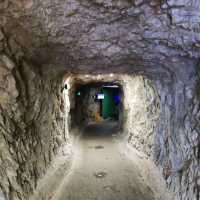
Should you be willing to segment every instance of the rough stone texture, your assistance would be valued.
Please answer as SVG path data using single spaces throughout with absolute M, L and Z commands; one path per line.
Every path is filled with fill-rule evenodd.
M 119 0 L 115 1 L 109 0 L 83 1 L 75 0 L 63 1 L 37 0 L 33 1 L 9 0 L 2 0 L 0 8 L 0 20 L 5 32 L 12 32 L 16 40 L 21 43 L 26 50 L 26 56 L 36 62 L 42 63 L 44 68 L 53 73 L 59 70 L 67 68 L 75 72 L 80 71 L 88 71 L 93 72 L 95 66 L 95 71 L 128 71 L 141 70 L 141 68 L 152 71 L 154 68 L 163 72 L 162 68 L 168 68 L 173 70 L 172 62 L 172 58 L 180 58 L 184 57 L 198 59 L 199 57 L 200 40 L 199 15 L 200 8 L 198 0 L 180 0 L 176 1 L 170 0 L 150 0 L 146 1 L 130 0 Z M 26 3 L 29 5 L 27 9 Z
M 200 171 L 199 166 L 200 143 L 199 139 L 200 125 L 199 89 L 200 71 L 199 63 L 200 53 L 200 15 L 200 5 L 199 0 L 119 0 L 115 1 L 109 0 L 98 0 L 90 1 L 70 0 L 66 1 L 62 0 L 29 0 L 25 1 L 17 0 L 1 0 L 0 5 L 0 23 L 2 28 L 0 32 L 0 50 L 11 56 L 15 55 L 17 59 L 24 57 L 36 66 L 40 66 L 41 71 L 51 77 L 67 71 L 75 72 L 106 73 L 114 72 L 119 73 L 133 73 L 146 76 L 155 83 L 160 99 L 160 116 L 154 149 L 154 160 L 161 169 L 170 189 L 175 192 L 177 200 L 198 200 L 200 191 L 199 175 Z M 16 93 L 14 80 L 8 68 L 0 72 L 7 77 L 6 83 L 6 90 L 1 101 L 12 101 L 15 96 L 19 95 L 18 99 L 24 100 L 24 96 Z M 8 36 L 6 45 L 3 41 L 4 34 Z M 16 110 L 16 106 L 12 103 L 12 109 Z M 10 91 L 15 91 L 12 95 L 8 95 Z
M 151 82 L 147 79 L 141 76 L 131 77 L 127 75 L 124 79 L 125 84 L 124 85 L 124 94 L 125 98 L 124 101 L 125 111 L 127 114 L 127 120 L 125 123 L 126 127 L 129 137 L 129 143 L 138 150 L 144 152 L 146 155 L 151 156 L 153 155 L 153 147 L 155 142 L 155 138 L 157 123 L 159 118 L 160 110 L 160 105 L 159 98 Z
M 190 65 L 182 71 L 176 71 L 170 78 L 154 80 L 155 87 L 152 87 L 148 80 L 140 77 L 128 77 L 128 79 L 124 78 L 126 84 L 124 88 L 125 96 L 127 97 L 125 105 L 130 112 L 127 112 L 127 122 L 126 127 L 130 135 L 129 142 L 136 148 L 142 151 L 147 155 L 151 157 L 160 168 L 170 190 L 174 192 L 176 199 L 198 200 L 200 192 L 199 189 L 199 179 L 200 167 L 199 163 L 200 131 L 199 115 L 200 110 L 199 95 L 199 74 L 195 70 L 195 68 Z M 157 99 L 157 91 L 159 95 Z M 160 108 L 160 115 L 159 112 L 159 106 Z
M 186 74 L 186 71 L 178 72 L 177 71 L 172 80 L 158 80 L 151 83 L 147 80 L 141 77 L 128 77 L 128 80 L 124 79 L 126 84 L 124 91 L 127 98 L 125 105 L 128 105 L 127 120 L 126 128 L 130 135 L 129 139 L 129 143 L 133 145 L 136 149 L 140 150 L 148 156 L 153 157 L 153 159 L 160 168 L 170 190 L 174 192 L 175 196 L 175 199 L 184 199 L 198 200 L 200 192 L 199 189 L 199 172 L 200 174 L 199 155 L 200 140 L 199 133 L 200 128 L 199 125 L 199 114 L 200 110 L 199 103 L 199 88 L 197 80 L 199 80 L 198 74 L 196 74 L 194 69 L 191 65 Z M 155 90 L 156 88 L 159 95 L 159 99 Z M 152 83 L 154 83 L 156 87 L 152 87 Z
M 95 122 L 95 115 L 100 112 L 100 105 L 99 103 L 94 101 L 94 96 L 100 91 L 100 87 L 92 85 L 82 85 L 81 87 L 77 87 L 73 94 L 71 95 L 75 95 L 75 99 L 74 99 L 76 102 L 75 108 L 71 107 L 71 109 L 74 109 L 74 116 L 73 121 L 75 121 L 75 126 L 79 125 L 80 126 L 84 126 L 88 124 L 88 123 Z M 76 96 L 76 94 L 75 94 L 78 90 L 82 93 L 81 94 L 80 96 Z
M 197 84 L 200 76 L 195 71 L 191 64 L 188 68 L 176 74 L 173 80 L 175 82 L 163 85 L 157 82 L 157 86 L 161 99 L 161 114 L 158 133 L 156 139 L 157 141 L 154 146 L 155 150 L 155 159 L 157 164 L 161 166 L 161 169 L 169 187 L 176 195 L 176 199 L 191 199 L 198 200 L 200 192 L 199 183 L 199 175 L 200 171 L 199 164 L 199 156 L 200 138 L 199 132 L 200 128 L 199 117 L 199 98 L 197 95 Z
M 88 96 L 88 106 L 86 103 L 88 110 L 86 110 L 88 118 L 88 123 L 95 122 L 96 118 L 94 117 L 98 114 L 96 113 L 100 113 L 100 103 L 98 102 L 95 103 L 94 98 L 94 96 L 100 92 L 100 88 L 96 87 L 98 88 L 91 88 L 89 93 Z
M 1 94 L 0 99 L 0 189 L 1 187 L 0 198 L 12 200 L 24 199 L 28 199 L 29 195 L 33 192 L 37 185 L 38 180 L 44 175 L 49 165 L 66 139 L 64 129 L 64 124 L 65 118 L 61 109 L 62 101 L 59 84 L 60 84 L 59 80 L 51 81 L 42 77 L 37 68 L 29 64 L 22 57 L 18 57 L 19 51 L 14 52 L 9 48 L 9 54 L 6 54 L 7 48 L 7 38 L 4 38 L 4 51 L 0 53 L 0 90 Z
M 100 112 L 100 104 L 94 101 L 94 96 L 100 91 L 98 87 L 94 87 L 88 88 L 88 87 L 86 88 L 87 92 L 85 98 L 83 98 L 83 105 L 82 103 L 83 109 L 83 116 L 87 117 L 86 118 L 86 124 L 88 123 L 95 122 L 95 114 Z
M 97 75 L 97 76 L 89 74 L 82 74 L 74 75 L 76 74 L 74 74 L 68 75 L 70 80 L 71 80 L 69 84 L 71 85 L 69 92 L 70 109 L 71 109 L 70 113 L 69 118 L 71 117 L 71 121 L 73 125 L 73 127 L 77 127 L 77 125 L 81 128 L 88 124 L 88 123 L 99 122 L 103 121 L 103 118 L 99 116 L 100 106 L 98 102 L 95 102 L 93 96 L 100 92 L 102 85 L 110 83 L 115 83 L 120 86 L 121 85 L 122 86 L 124 82 L 122 76 L 118 74 L 114 75 L 113 74 Z M 120 130 L 123 126 L 123 111 L 122 111 L 119 116 L 119 120 L 118 122 L 119 128 Z M 75 93 L 77 90 L 77 88 L 81 88 L 82 93 L 80 97 L 74 98 L 76 97 Z M 122 106 L 120 106 L 120 109 L 122 109 Z

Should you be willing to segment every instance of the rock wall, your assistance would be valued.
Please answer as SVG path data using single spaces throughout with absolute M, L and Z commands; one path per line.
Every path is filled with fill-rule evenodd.
M 168 72 L 169 74 L 162 78 L 158 76 L 151 81 L 141 76 L 122 76 L 125 100 L 124 98 L 125 114 L 126 118 L 125 125 L 125 129 L 128 133 L 128 142 L 136 149 L 143 152 L 154 161 L 161 171 L 169 189 L 174 195 L 176 200 L 198 200 L 200 197 L 200 175 L 199 155 L 200 149 L 200 120 L 199 122 L 200 114 L 199 81 L 199 72 L 191 62 L 190 67 L 186 66 L 186 63 L 178 64 L 182 66 L 182 70 Z M 150 75 L 149 78 L 153 79 Z
M 125 76 L 124 81 L 124 97 L 125 95 L 124 101 L 125 111 L 127 116 L 127 120 L 125 123 L 126 128 L 129 137 L 128 142 L 135 148 L 140 151 L 144 152 L 146 155 L 151 156 L 153 155 L 153 148 L 155 144 L 155 137 L 157 124 L 159 118 L 160 112 L 160 104 L 158 95 L 150 80 L 142 76 Z
M 157 82 L 157 88 L 161 101 L 161 113 L 158 130 L 156 137 L 156 142 L 154 146 L 154 160 L 161 169 L 168 185 L 169 189 L 175 193 L 176 199 L 186 200 L 198 200 L 200 192 L 199 173 L 200 173 L 199 162 L 200 136 L 199 134 L 200 126 L 199 118 L 200 114 L 199 99 L 197 91 L 198 91 L 197 86 L 199 78 L 198 71 L 196 71 L 195 66 L 191 63 L 187 66 L 182 65 L 182 70 L 175 71 L 170 80 L 167 81 L 161 80 Z
M 61 95 L 60 86 L 62 82 L 57 79 L 53 80 L 49 80 L 43 76 L 39 70 L 28 63 L 23 57 L 23 52 L 16 42 L 2 33 L 0 44 L 1 44 L 0 55 L 0 140 L 0 199 L 19 200 L 27 199 L 37 186 L 38 181 L 45 173 L 48 167 L 62 145 L 66 140 L 64 125 L 65 118 L 63 106 L 63 100 Z M 8 43 L 8 41 L 12 41 L 12 43 Z
M 97 119 L 97 115 L 101 114 L 100 113 L 100 102 L 95 102 L 94 96 L 98 93 L 100 92 L 100 88 L 98 87 L 91 87 L 88 94 L 88 98 L 87 99 L 89 100 L 86 100 L 87 104 L 84 104 L 86 109 L 85 110 L 86 114 L 87 112 L 88 123 L 95 122 Z
M 125 97 L 125 112 L 127 116 L 126 126 L 129 136 L 129 142 L 133 147 L 149 156 L 156 164 L 160 169 L 170 191 L 175 195 L 175 199 L 180 200 L 198 200 L 200 197 L 200 181 L 199 177 L 200 171 L 199 163 L 200 141 L 200 120 L 199 122 L 200 114 L 199 81 L 199 72 L 194 63 L 190 63 L 188 68 L 185 62 L 184 64 L 178 63 L 182 66 L 182 70 L 171 71 L 169 74 L 162 78 L 156 77 L 153 82 L 139 76 L 128 77 L 125 81 L 124 87 Z

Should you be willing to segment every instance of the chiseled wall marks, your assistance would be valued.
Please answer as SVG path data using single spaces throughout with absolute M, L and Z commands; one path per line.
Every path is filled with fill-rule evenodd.
M 38 180 L 44 175 L 55 155 L 59 153 L 59 150 L 64 142 L 66 142 L 65 123 L 65 117 L 62 109 L 63 103 L 59 85 L 62 82 L 58 80 L 53 81 L 49 81 L 40 76 L 36 69 L 24 61 L 22 62 L 20 66 L 13 62 L 8 56 L 1 54 L 0 57 L 0 90 L 1 94 L 0 101 L 0 187 L 2 191 L 0 194 L 0 198 L 3 192 L 4 198 L 10 200 L 27 199 L 34 190 L 36 188 Z

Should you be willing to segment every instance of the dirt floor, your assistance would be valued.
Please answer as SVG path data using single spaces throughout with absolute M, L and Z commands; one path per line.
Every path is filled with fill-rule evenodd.
M 120 140 L 117 132 L 116 123 L 107 122 L 102 124 L 93 124 L 88 126 L 84 131 L 81 138 L 77 141 L 73 164 L 70 172 L 64 179 L 61 185 L 51 200 L 152 200 L 156 199 L 152 190 L 145 182 L 138 165 L 134 165 L 133 161 L 126 156 L 125 154 L 121 153 L 119 142 Z

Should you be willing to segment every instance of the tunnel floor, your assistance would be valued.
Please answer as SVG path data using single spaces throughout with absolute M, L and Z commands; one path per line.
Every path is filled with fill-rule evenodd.
M 117 134 L 117 126 L 116 122 L 105 122 L 101 124 L 93 124 L 86 127 L 81 137 L 76 144 L 76 149 L 74 161 L 71 171 L 65 178 L 61 186 L 53 198 L 55 200 L 154 200 L 153 191 L 145 184 L 143 179 L 139 170 L 130 159 L 127 158 L 126 155 L 121 152 L 119 142 L 120 140 Z

